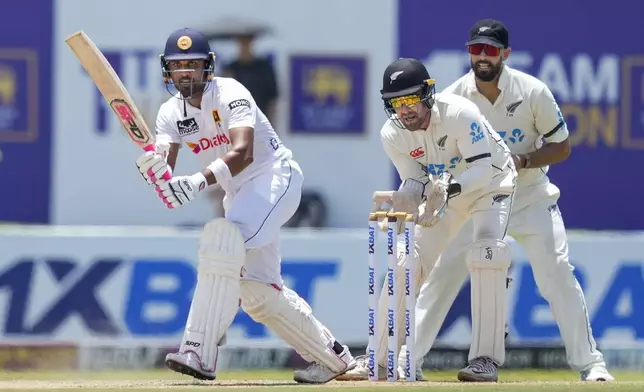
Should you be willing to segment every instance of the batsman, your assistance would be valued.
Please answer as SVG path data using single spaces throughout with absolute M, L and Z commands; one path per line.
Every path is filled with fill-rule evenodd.
M 380 131 L 384 150 L 397 170 L 402 182 L 398 190 L 393 193 L 391 203 L 395 211 L 417 213 L 414 256 L 416 296 L 420 282 L 425 280 L 439 257 L 468 221 L 472 220 L 474 231 L 469 238 L 466 258 L 472 283 L 472 343 L 469 355 L 469 366 L 459 372 L 460 380 L 497 380 L 497 366 L 503 365 L 505 354 L 505 305 L 507 272 L 511 262 L 510 246 L 504 240 L 512 204 L 517 174 L 509 149 L 472 102 L 455 94 L 436 94 L 434 81 L 421 61 L 403 57 L 391 63 L 384 72 L 381 94 L 388 119 Z M 377 314 L 379 378 L 386 378 L 387 330 L 387 291 L 382 289 Z M 344 380 L 368 379 L 368 356 L 358 356 L 356 368 L 339 377 Z M 404 287 L 405 254 L 399 254 L 397 287 Z M 404 296 L 399 295 L 397 314 L 404 315 Z M 403 331 L 404 317 L 396 319 L 397 331 Z M 405 334 L 399 334 L 399 348 Z M 422 374 L 417 371 L 417 379 L 422 379 Z
M 281 265 L 279 234 L 281 226 L 294 214 L 300 201 L 303 175 L 290 150 L 279 139 L 265 115 L 257 106 L 249 91 L 237 80 L 214 76 L 215 58 L 203 33 L 190 29 L 182 29 L 172 33 L 167 40 L 161 63 L 165 83 L 179 91 L 159 108 L 156 125 L 157 151 L 143 154 L 136 162 L 140 173 L 149 184 L 153 184 L 160 199 L 169 208 L 177 208 L 187 205 L 209 186 L 217 184 L 226 192 L 224 201 L 225 217 L 212 220 L 205 225 L 200 241 L 198 254 L 197 281 L 182 341 L 178 352 L 168 354 L 164 363 L 172 370 L 200 379 L 211 380 L 216 378 L 216 367 L 219 349 L 240 306 L 254 320 L 264 325 L 295 349 L 300 356 L 312 364 L 306 369 L 296 370 L 294 378 L 299 383 L 325 383 L 355 366 L 355 362 L 347 346 L 340 344 L 326 327 L 315 317 L 306 301 L 285 285 L 280 273 Z M 174 172 L 179 150 L 185 144 L 203 165 L 203 170 L 188 176 L 174 176 L 168 181 L 162 180 L 164 174 Z

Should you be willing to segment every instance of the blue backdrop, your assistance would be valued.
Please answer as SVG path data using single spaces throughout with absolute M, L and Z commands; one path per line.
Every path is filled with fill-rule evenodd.
M 550 169 L 550 178 L 562 191 L 560 206 L 568 228 L 605 229 L 644 229 L 644 213 L 639 208 L 644 196 L 644 186 L 641 173 L 641 161 L 644 156 L 644 32 L 641 19 L 644 14 L 644 2 L 620 0 L 612 1 L 610 6 L 597 0 L 542 0 L 537 6 L 506 0 L 483 3 L 476 1 L 460 1 L 457 9 L 454 3 L 419 0 L 399 0 L 398 53 L 400 57 L 416 57 L 425 61 L 441 90 L 470 69 L 464 45 L 470 28 L 478 19 L 492 18 L 504 21 L 510 33 L 511 65 L 534 75 L 547 83 L 557 98 L 570 130 L 573 150 L 569 160 Z
M 5 5 L 7 15 L 0 24 L 0 181 L 2 192 L 0 199 L 0 221 L 8 221 L 38 223 L 46 223 L 49 218 L 51 131 L 52 116 L 51 111 L 51 88 L 53 76 L 52 67 L 53 5 L 51 0 L 24 0 Z

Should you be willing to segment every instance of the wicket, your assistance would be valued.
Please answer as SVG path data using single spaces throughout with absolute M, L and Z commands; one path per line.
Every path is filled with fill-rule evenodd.
M 378 339 L 376 317 L 376 311 L 378 304 L 378 296 L 376 292 L 377 276 L 376 243 L 377 232 L 379 231 L 378 222 L 379 218 L 387 219 L 387 295 L 388 299 L 387 322 L 387 382 L 395 382 L 398 378 L 397 366 L 399 349 L 398 342 L 398 332 L 396 328 L 397 313 L 399 297 L 395 283 L 398 276 L 398 266 L 397 245 L 398 233 L 397 224 L 399 220 L 405 222 L 404 240 L 405 262 L 405 331 L 406 358 L 405 369 L 406 381 L 416 381 L 415 364 L 413 349 L 415 333 L 415 316 L 416 294 L 413 264 L 414 260 L 414 233 L 415 223 L 413 214 L 395 212 L 375 212 L 369 214 L 368 277 L 368 346 L 367 350 L 370 381 L 378 381 Z

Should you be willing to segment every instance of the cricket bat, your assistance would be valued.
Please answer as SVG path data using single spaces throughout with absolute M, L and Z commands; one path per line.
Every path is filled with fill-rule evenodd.
M 131 139 L 136 145 L 146 151 L 155 151 L 155 135 L 149 129 L 136 105 L 117 74 L 99 49 L 84 31 L 78 31 L 70 36 L 65 40 L 93 81 L 106 101 L 115 113 Z M 171 178 L 169 173 L 165 173 L 164 179 L 168 180 Z

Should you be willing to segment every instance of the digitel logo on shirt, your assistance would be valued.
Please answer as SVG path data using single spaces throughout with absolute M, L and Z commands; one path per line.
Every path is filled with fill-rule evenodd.
M 186 143 L 191 150 L 196 154 L 200 153 L 202 151 L 215 147 L 226 144 L 230 144 L 230 141 L 227 135 L 223 134 L 219 134 L 214 137 L 210 139 L 204 138 L 199 139 L 197 143 L 187 142 Z

